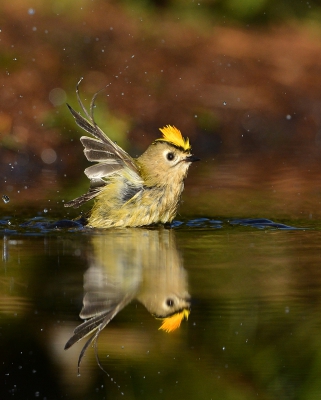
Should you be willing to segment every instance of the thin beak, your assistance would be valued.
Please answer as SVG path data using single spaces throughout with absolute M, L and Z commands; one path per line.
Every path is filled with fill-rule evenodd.
M 200 161 L 200 158 L 197 157 L 193 155 L 189 155 L 191 156 L 187 156 L 184 160 L 184 161 L 189 162 L 193 162 Z

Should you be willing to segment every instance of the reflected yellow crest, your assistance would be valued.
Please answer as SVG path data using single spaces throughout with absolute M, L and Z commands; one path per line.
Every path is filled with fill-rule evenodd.
M 165 141 L 183 149 L 184 151 L 188 151 L 192 149 L 191 148 L 188 138 L 184 139 L 182 136 L 181 131 L 175 127 L 170 125 L 168 125 L 163 128 L 158 129 L 163 133 L 163 138 L 155 140 L 158 141 Z
M 179 328 L 181 323 L 184 318 L 187 320 L 190 313 L 189 309 L 184 309 L 183 311 L 176 313 L 173 315 L 169 317 L 163 319 L 163 323 L 159 329 L 159 330 L 163 330 L 169 333 Z

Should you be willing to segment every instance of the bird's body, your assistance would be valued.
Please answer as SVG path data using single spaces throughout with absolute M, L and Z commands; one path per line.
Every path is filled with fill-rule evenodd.
M 134 174 L 131 169 L 125 167 L 121 172 L 113 175 L 109 180 L 108 185 L 103 187 L 97 197 L 89 218 L 89 224 L 92 226 L 98 226 L 103 228 L 116 227 L 142 226 L 159 223 L 171 222 L 176 215 L 179 202 L 184 187 L 183 178 L 174 174 L 167 176 L 168 181 L 161 184 L 156 184 L 152 181 L 148 186 L 148 175 L 143 180 L 144 172 L 144 165 L 139 163 L 139 158 L 136 162 L 137 168 L 142 175 Z M 160 143 L 156 146 L 164 146 L 164 144 Z M 186 174 L 188 166 L 186 164 Z
M 88 337 L 80 353 L 78 361 L 78 370 L 82 359 L 88 347 L 92 344 L 95 349 L 98 364 L 102 369 L 97 352 L 97 342 L 100 335 L 107 325 L 132 301 L 137 301 L 143 305 L 151 315 L 160 320 L 161 324 L 158 329 L 169 333 L 178 329 L 184 319 L 188 319 L 190 313 L 191 301 L 188 286 L 187 272 L 184 268 L 182 259 L 176 245 L 175 231 L 168 229 L 147 229 L 143 228 L 131 229 L 108 230 L 102 235 L 92 235 L 90 239 L 91 245 L 88 249 L 88 256 L 89 266 L 84 275 L 84 289 L 83 306 L 79 317 L 85 321 L 76 327 L 73 334 L 66 344 L 65 349 L 69 348 L 82 339 Z
M 183 183 L 177 187 L 172 184 L 165 187 L 153 187 L 151 188 L 145 187 L 141 184 L 136 186 L 127 183 L 126 177 L 126 173 L 124 170 L 122 175 L 118 176 L 111 180 L 108 186 L 104 187 L 96 197 L 96 201 L 91 211 L 88 222 L 90 226 L 103 228 L 116 227 L 127 227 L 144 226 L 159 223 L 164 223 L 171 222 L 176 215 L 182 190 L 183 190 Z M 127 194 L 136 193 L 127 200 Z M 124 187 L 129 189 L 124 191 Z
M 88 225 L 99 228 L 122 227 L 132 227 L 171 222 L 176 215 L 181 195 L 184 188 L 184 181 L 190 164 L 198 159 L 190 153 L 191 149 L 188 139 L 184 140 L 179 130 L 171 126 L 162 128 L 163 138 L 155 140 L 142 155 L 135 159 L 108 138 L 94 121 L 92 112 L 95 96 L 91 104 L 91 115 L 87 112 L 78 96 L 79 103 L 88 119 L 84 118 L 78 113 L 68 106 L 78 125 L 84 129 L 95 138 L 81 137 L 81 141 L 85 148 L 84 152 L 88 160 L 98 163 L 86 169 L 85 173 L 90 180 L 90 189 L 87 193 L 64 205 L 68 207 L 78 207 L 87 201 L 95 198 L 95 202 L 88 219 Z

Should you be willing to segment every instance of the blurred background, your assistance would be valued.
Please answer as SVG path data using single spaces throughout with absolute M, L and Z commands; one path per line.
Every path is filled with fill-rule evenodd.
M 0 398 L 43 399 L 149 399 L 220 399 L 313 400 L 321 397 L 321 320 L 320 228 L 321 208 L 321 6 L 319 0 L 114 0 L 11 0 L 0 2 L 0 193 L 0 245 L 2 252 L 0 283 Z M 191 316 L 172 336 L 159 331 L 159 324 L 139 302 L 130 303 L 102 333 L 99 343 L 99 354 L 108 376 L 98 368 L 93 349 L 89 347 L 81 367 L 81 378 L 77 377 L 77 361 L 82 345 L 78 344 L 66 352 L 63 347 L 78 324 L 83 298 L 83 275 L 90 264 L 90 241 L 98 234 L 110 239 L 113 231 L 99 232 L 82 229 L 64 229 L 48 222 L 77 217 L 80 210 L 64 209 L 63 204 L 88 190 L 88 181 L 82 170 L 88 166 L 79 138 L 83 134 L 66 107 L 67 102 L 77 111 L 76 85 L 81 77 L 80 96 L 88 108 L 94 93 L 102 89 L 96 100 L 95 118 L 100 127 L 134 157 L 140 155 L 152 141 L 160 136 L 159 128 L 169 124 L 175 125 L 190 139 L 194 152 L 202 161 L 190 167 L 180 213 L 176 219 L 188 223 L 175 226 L 177 253 L 181 258 L 192 300 Z M 305 230 L 284 230 L 262 224 L 242 227 L 234 218 L 266 218 Z M 107 245 L 101 252 L 113 261 Z M 147 252 L 153 246 L 143 246 Z
M 107 88 L 98 95 L 95 118 L 103 130 L 134 156 L 140 155 L 152 141 L 160 135 L 158 128 L 168 124 L 176 125 L 192 142 L 194 153 L 202 158 L 203 163 L 198 164 L 186 185 L 195 206 L 194 214 L 228 215 L 236 209 L 237 216 L 254 216 L 252 203 L 250 208 L 245 207 L 245 196 L 269 209 L 270 216 L 305 218 L 319 215 L 320 191 L 314 183 L 319 180 L 321 135 L 321 7 L 319 1 L 283 0 L 197 0 L 73 1 L 69 0 L 31 1 L 12 0 L 0 4 L 1 25 L 0 36 L 0 153 L 1 191 L 17 204 L 50 198 L 55 204 L 79 195 L 87 189 L 88 183 L 82 171 L 88 164 L 83 155 L 79 137 L 83 134 L 76 125 L 66 106 L 66 101 L 78 110 L 75 88 L 79 78 L 84 78 L 80 88 L 82 98 L 87 106 L 96 90 Z M 208 208 L 208 197 L 199 193 L 212 188 L 210 197 L 217 200 Z M 197 190 L 192 191 L 193 182 L 197 182 Z M 257 198 L 259 189 L 264 189 L 261 197 Z M 275 199 L 277 207 L 269 206 Z

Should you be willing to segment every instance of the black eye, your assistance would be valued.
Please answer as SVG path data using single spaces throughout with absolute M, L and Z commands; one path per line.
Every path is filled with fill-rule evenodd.
M 168 152 L 166 156 L 169 161 L 173 160 L 175 156 L 174 155 L 172 152 L 169 152 L 169 154 Z
M 172 307 L 174 306 L 174 300 L 170 299 L 167 299 L 166 302 L 167 306 Z

